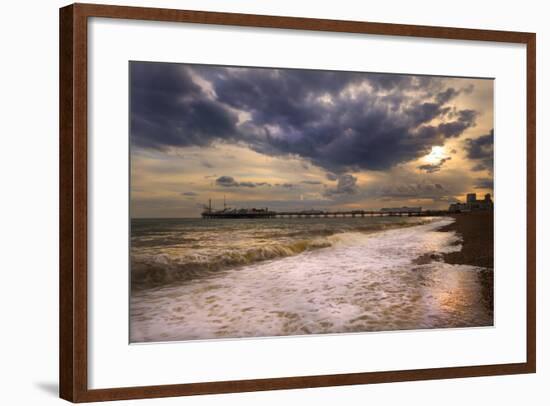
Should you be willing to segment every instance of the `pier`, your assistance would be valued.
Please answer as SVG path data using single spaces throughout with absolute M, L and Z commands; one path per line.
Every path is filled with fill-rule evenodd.
M 340 211 L 286 211 L 278 212 L 265 209 L 243 209 L 239 210 L 204 211 L 201 216 L 206 219 L 263 219 L 286 218 L 291 219 L 332 218 L 352 218 L 381 217 L 385 216 L 392 217 L 401 217 L 405 216 L 409 217 L 418 216 L 443 216 L 449 213 L 445 210 L 440 210 L 436 211 L 432 210 L 398 210 L 394 211 L 384 210 L 362 210 Z
M 290 212 L 277 212 L 275 217 L 284 218 L 337 218 L 335 217 L 346 218 L 348 217 L 353 218 L 359 217 L 363 218 L 365 217 L 384 216 L 420 216 L 425 214 L 421 210 L 417 211 L 391 211 L 379 210 L 375 211 L 371 210 L 353 210 L 351 211 L 314 211 L 310 212 L 306 211 Z
M 239 209 L 227 207 L 226 201 L 224 195 L 223 205 L 223 209 L 217 210 L 213 209 L 211 199 L 209 199 L 208 205 L 204 205 L 204 210 L 201 214 L 202 218 L 207 219 L 271 219 L 280 218 L 297 219 L 304 218 L 308 219 L 313 218 L 350 218 L 381 217 L 385 216 L 390 217 L 401 217 L 405 216 L 409 217 L 418 216 L 443 216 L 449 214 L 449 210 L 424 210 L 420 207 L 401 207 L 383 208 L 379 210 L 364 210 L 360 209 L 350 210 L 336 210 L 332 211 L 309 209 L 311 210 L 291 211 L 274 211 L 267 208 L 241 208 Z

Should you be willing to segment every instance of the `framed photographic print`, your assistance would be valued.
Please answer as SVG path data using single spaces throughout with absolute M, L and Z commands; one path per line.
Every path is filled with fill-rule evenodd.
M 525 33 L 100 5 L 76 4 L 60 9 L 60 397 L 74 402 L 97 401 L 525 373 L 535 372 L 535 33 Z

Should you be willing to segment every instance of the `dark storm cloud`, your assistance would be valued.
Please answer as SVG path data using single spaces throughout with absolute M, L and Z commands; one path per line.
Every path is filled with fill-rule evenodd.
M 441 158 L 439 162 L 432 164 L 426 164 L 418 166 L 418 169 L 425 171 L 427 173 L 432 173 L 440 171 L 442 167 L 445 163 L 446 162 L 452 159 L 451 157 L 447 157 L 445 158 Z
M 452 111 L 446 104 L 459 94 L 460 90 L 445 86 L 439 78 L 399 75 L 297 70 L 232 68 L 164 64 L 132 63 L 131 123 L 132 141 L 141 147 L 162 148 L 173 146 L 208 145 L 214 141 L 242 142 L 259 153 L 275 156 L 297 155 L 338 175 L 360 169 L 384 170 L 403 162 L 410 161 L 428 153 L 433 145 L 441 145 L 447 138 L 456 137 L 475 124 L 476 112 L 471 110 Z M 200 77 L 209 84 L 211 91 L 199 86 L 192 77 Z M 239 120 L 239 112 L 246 113 L 250 119 Z M 437 125 L 431 124 L 434 119 L 440 121 Z
M 236 181 L 233 177 L 229 176 L 221 176 L 216 179 L 216 185 L 224 187 L 243 187 L 252 188 L 262 186 L 270 186 L 270 184 L 266 182 L 251 182 L 247 181 L 241 182 Z
M 356 194 L 358 191 L 357 178 L 350 174 L 344 174 L 339 176 L 337 184 L 335 188 L 328 188 L 324 191 L 325 196 L 344 195 Z
M 462 110 L 458 112 L 458 115 L 455 121 L 438 124 L 437 128 L 438 132 L 443 135 L 447 138 L 458 137 L 467 129 L 474 126 L 477 112 L 473 110 Z
M 436 99 L 437 103 L 442 104 L 446 103 L 458 95 L 460 92 L 453 88 L 449 88 L 444 91 L 441 92 L 436 95 Z
M 460 111 L 454 121 L 441 123 L 437 126 L 427 125 L 430 121 L 447 113 L 448 109 L 443 106 L 456 92 L 439 97 L 439 101 L 422 102 L 412 101 L 405 107 L 395 110 L 384 98 L 369 92 L 360 92 L 354 97 L 343 97 L 340 92 L 350 85 L 356 85 L 363 81 L 375 88 L 391 89 L 395 92 L 393 102 L 399 105 L 405 102 L 404 91 L 419 88 L 414 77 L 389 75 L 362 75 L 354 73 L 317 72 L 305 71 L 278 71 L 260 70 L 243 72 L 239 70 L 225 76 L 214 85 L 219 99 L 231 106 L 251 113 L 253 125 L 257 128 L 265 127 L 265 132 L 256 131 L 256 137 L 251 142 L 252 147 L 259 152 L 271 155 L 286 154 L 295 154 L 311 159 L 314 163 L 337 172 L 343 172 L 350 169 L 368 169 L 383 170 L 402 162 L 414 159 L 428 152 L 432 145 L 442 143 L 446 137 L 455 137 L 474 124 L 474 116 L 471 111 Z M 422 78 L 427 87 L 432 79 Z M 323 102 L 323 98 L 329 96 L 329 103 Z
M 471 170 L 478 171 L 487 170 L 493 172 L 494 137 L 494 130 L 492 130 L 487 134 L 474 139 L 467 139 L 465 142 L 465 150 L 468 158 L 477 162 Z
M 168 146 L 177 146 L 208 145 L 212 140 L 214 133 L 216 138 L 229 138 L 235 135 L 237 119 L 236 115 L 218 102 L 207 97 L 206 93 L 192 79 L 188 70 L 183 65 L 133 62 L 130 66 L 131 90 L 130 96 L 131 126 L 132 142 L 138 146 L 154 148 L 162 148 Z
M 430 121 L 436 117 L 446 114 L 450 109 L 448 108 L 442 108 L 442 105 L 437 103 L 431 103 L 427 102 L 425 103 L 417 104 L 415 105 L 407 111 L 407 114 L 413 118 L 412 125 L 416 126 L 426 122 Z
M 377 91 L 389 91 L 397 89 L 404 89 L 419 90 L 428 88 L 433 85 L 433 78 L 428 76 L 418 76 L 394 74 L 374 73 L 369 74 L 369 84 Z

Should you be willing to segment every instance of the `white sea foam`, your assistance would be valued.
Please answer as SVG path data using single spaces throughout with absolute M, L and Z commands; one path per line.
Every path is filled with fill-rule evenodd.
M 478 268 L 435 261 L 416 266 L 413 261 L 421 255 L 446 253 L 461 250 L 459 238 L 454 232 L 438 232 L 437 229 L 451 223 L 453 219 L 441 219 L 427 224 L 367 234 L 353 232 L 339 233 L 329 236 L 331 246 L 313 251 L 305 251 L 297 255 L 225 270 L 209 277 L 193 279 L 182 284 L 138 291 L 131 298 L 131 342 L 182 340 L 233 337 L 273 336 L 318 333 L 333 333 L 442 327 L 488 325 L 492 324 L 492 317 L 482 305 Z
M 169 219 L 132 219 L 131 264 L 131 281 L 133 289 L 147 289 L 206 276 L 221 270 L 294 255 L 307 251 L 314 250 L 331 246 L 335 239 L 327 238 L 336 234 L 358 233 L 363 234 L 394 228 L 410 226 L 430 222 L 434 218 L 404 217 L 386 217 L 346 218 L 276 219 L 233 220 Z

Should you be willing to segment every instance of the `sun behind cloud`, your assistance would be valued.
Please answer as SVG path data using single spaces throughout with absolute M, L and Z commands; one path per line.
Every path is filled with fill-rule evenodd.
M 445 148 L 444 146 L 432 146 L 432 149 L 430 153 L 423 158 L 425 162 L 431 164 L 435 164 L 439 162 L 446 157 L 446 153 Z

